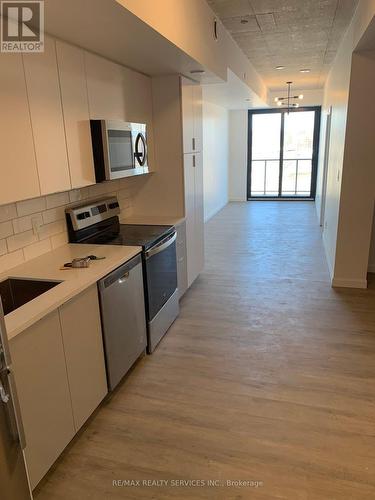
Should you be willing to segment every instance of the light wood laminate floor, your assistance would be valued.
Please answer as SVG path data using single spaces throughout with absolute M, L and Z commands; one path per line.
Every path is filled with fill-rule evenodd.
M 36 500 L 133 499 L 151 498 L 156 499 L 221 499 L 356 500 L 375 499 L 375 290 L 331 289 L 314 204 L 307 202 L 253 202 L 229 204 L 206 225 L 206 269 L 182 300 L 180 316 L 154 354 L 141 360 L 110 401 L 103 405 L 87 427 L 66 451 L 38 490 Z M 113 487 L 112 480 L 168 480 L 168 486 Z M 170 480 L 220 480 L 216 486 L 176 487 Z M 250 486 L 227 487 L 226 480 L 250 480 L 262 482 L 258 489 Z

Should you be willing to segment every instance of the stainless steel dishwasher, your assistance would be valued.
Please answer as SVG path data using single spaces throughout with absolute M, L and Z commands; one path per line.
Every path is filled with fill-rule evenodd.
M 146 320 L 145 316 L 142 265 L 141 256 L 138 255 L 102 279 L 98 284 L 104 341 L 108 384 L 110 390 L 114 389 L 141 354 L 145 352 L 147 343 Z

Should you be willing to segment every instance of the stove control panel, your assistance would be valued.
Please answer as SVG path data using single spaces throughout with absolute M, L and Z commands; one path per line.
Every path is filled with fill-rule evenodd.
M 83 229 L 109 218 L 116 216 L 120 213 L 120 204 L 115 196 L 110 197 L 83 203 L 70 207 L 66 211 L 66 215 L 68 220 L 68 224 L 71 224 L 72 228 L 76 231 Z
M 78 220 L 83 220 L 91 216 L 90 213 L 91 212 L 83 211 L 85 212 L 81 212 L 76 215 L 78 216 L 76 216 Z

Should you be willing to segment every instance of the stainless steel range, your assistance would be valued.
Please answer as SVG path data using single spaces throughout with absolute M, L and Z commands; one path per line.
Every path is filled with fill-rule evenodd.
M 173 226 L 155 225 L 120 224 L 118 216 L 120 212 L 119 204 L 116 197 L 110 197 L 73 207 L 66 210 L 69 239 L 70 243 L 104 244 L 115 245 L 142 246 L 142 261 L 144 284 L 145 307 L 147 322 L 147 352 L 151 354 L 178 315 L 179 311 L 177 284 L 176 247 L 176 231 Z

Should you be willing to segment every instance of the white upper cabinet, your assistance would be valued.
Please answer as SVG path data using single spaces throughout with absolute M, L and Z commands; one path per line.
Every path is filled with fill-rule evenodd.
M 181 98 L 183 122 L 183 147 L 184 153 L 192 153 L 202 151 L 202 90 L 200 85 L 186 78 L 182 77 L 181 80 Z
M 185 78 L 181 78 L 181 99 L 183 122 L 183 153 L 192 153 L 194 150 L 194 117 L 193 94 L 193 82 L 190 80 Z
M 70 189 L 71 186 L 68 163 L 60 91 L 56 55 L 55 41 L 45 36 L 45 51 L 41 53 L 31 53 L 23 55 L 27 88 L 37 164 L 41 190 L 41 194 L 46 194 Z
M 21 54 L 11 54 L 0 53 L 0 149 L 1 153 L 0 172 L 1 177 L 0 188 L 0 205 L 19 200 L 39 196 L 40 190 L 34 151 L 34 147 L 32 134 L 23 66 Z
M 196 83 L 193 87 L 193 106 L 194 128 L 194 145 L 195 147 L 194 152 L 203 152 L 203 121 L 202 98 L 202 87 Z
M 90 120 L 84 60 L 84 52 L 80 49 L 60 41 L 56 41 L 57 57 L 61 91 L 61 95 L 65 128 L 68 158 L 72 188 L 77 188 L 93 184 L 95 183 L 95 175 L 91 141 Z
M 87 86 L 90 114 L 90 118 L 95 119 L 102 119 L 125 120 L 125 103 L 124 76 L 123 67 L 101 57 L 85 52 L 85 61 L 87 80 Z

